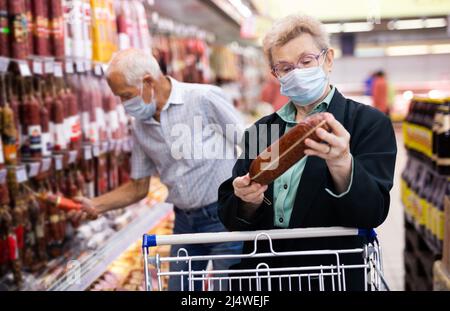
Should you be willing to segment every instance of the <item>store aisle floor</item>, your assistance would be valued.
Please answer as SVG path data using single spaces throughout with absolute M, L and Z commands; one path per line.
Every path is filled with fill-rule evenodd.
M 404 265 L 403 261 L 404 239 L 404 229 L 403 206 L 401 202 L 400 183 L 400 177 L 406 162 L 407 158 L 403 143 L 403 139 L 400 124 L 394 124 L 395 128 L 398 152 L 396 162 L 394 186 L 391 192 L 391 201 L 389 214 L 386 220 L 377 230 L 382 248 L 383 254 L 384 269 L 385 275 L 391 290 L 404 290 Z

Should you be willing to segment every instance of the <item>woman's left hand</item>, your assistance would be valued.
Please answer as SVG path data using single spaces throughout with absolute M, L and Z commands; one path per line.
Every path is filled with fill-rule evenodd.
M 320 143 L 308 138 L 304 141 L 308 149 L 305 150 L 305 154 L 310 156 L 312 155 L 317 156 L 325 160 L 336 185 L 336 189 L 346 189 L 350 179 L 352 162 L 352 157 L 350 153 L 350 135 L 340 122 L 336 120 L 332 114 L 326 113 L 325 118 L 331 129 L 331 133 L 319 127 L 316 131 L 317 136 L 324 142 Z

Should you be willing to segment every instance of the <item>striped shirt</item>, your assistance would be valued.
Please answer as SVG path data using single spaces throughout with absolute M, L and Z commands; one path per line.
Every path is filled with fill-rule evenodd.
M 153 118 L 146 121 L 135 120 L 133 124 L 133 132 L 132 169 L 131 176 L 134 180 L 159 174 L 161 180 L 169 189 L 169 196 L 167 201 L 182 209 L 194 209 L 202 207 L 217 201 L 219 185 L 231 176 L 233 167 L 237 157 L 235 146 L 239 143 L 244 129 L 242 120 L 238 113 L 224 93 L 220 88 L 212 85 L 183 83 L 170 78 L 172 87 L 170 95 L 160 114 L 160 123 Z M 235 135 L 224 135 L 231 130 Z

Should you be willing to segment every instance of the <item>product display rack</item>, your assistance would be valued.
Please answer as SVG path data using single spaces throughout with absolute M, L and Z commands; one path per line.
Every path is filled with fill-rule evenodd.
M 106 241 L 104 245 L 84 259 L 78 264 L 73 264 L 69 272 L 52 284 L 48 289 L 50 291 L 81 291 L 85 290 L 100 276 L 104 273 L 109 265 L 119 256 L 134 242 L 140 238 L 142 234 L 148 231 L 154 227 L 172 211 L 172 205 L 167 203 L 158 203 L 149 210 L 148 206 L 141 202 L 139 208 L 138 218 L 132 222 L 123 229 L 117 232 Z

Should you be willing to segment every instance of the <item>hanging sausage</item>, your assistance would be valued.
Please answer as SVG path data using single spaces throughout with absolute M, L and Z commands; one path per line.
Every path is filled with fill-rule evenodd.
M 29 32 L 27 24 L 27 18 L 25 14 L 25 0 L 8 0 L 8 12 L 10 15 L 11 35 L 11 50 L 10 54 L 12 58 L 24 60 L 28 57 L 28 38 Z
M 64 27 L 63 12 L 63 0 L 49 0 L 50 10 L 50 30 L 51 54 L 58 59 L 64 58 L 65 52 L 64 54 L 65 45 Z
M 8 7 L 7 0 L 0 0 L 0 56 L 7 57 L 11 56 L 10 55 L 10 45 L 9 34 L 10 32 L 8 20 Z

